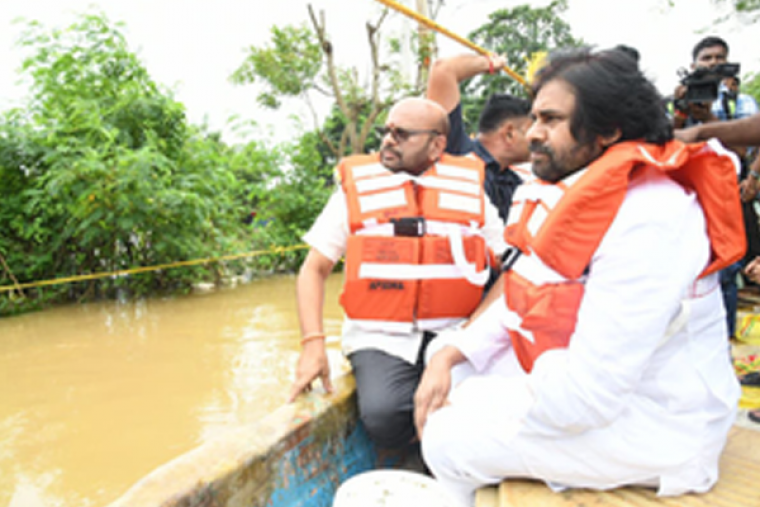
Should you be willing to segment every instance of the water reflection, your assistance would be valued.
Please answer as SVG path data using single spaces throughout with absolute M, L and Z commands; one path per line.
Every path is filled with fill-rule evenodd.
M 294 294 L 295 279 L 288 275 L 214 293 L 162 300 L 69 306 L 0 320 L 0 507 L 86 507 L 107 504 L 152 469 L 221 432 L 252 423 L 284 403 L 298 350 L 298 328 Z M 341 275 L 335 275 L 329 281 L 325 309 L 327 334 L 339 335 L 341 316 L 337 301 Z

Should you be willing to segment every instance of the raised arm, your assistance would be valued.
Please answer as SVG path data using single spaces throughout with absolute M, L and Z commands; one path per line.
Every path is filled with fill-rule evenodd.
M 676 137 L 686 142 L 694 142 L 703 141 L 713 138 L 718 138 L 724 145 L 731 146 L 755 146 L 760 145 L 760 113 L 748 117 L 736 120 L 729 121 L 704 123 L 693 127 L 681 130 L 676 130 Z
M 461 99 L 459 87 L 460 83 L 479 74 L 492 73 L 498 72 L 505 65 L 506 61 L 502 56 L 494 55 L 489 57 L 477 54 L 463 54 L 452 57 L 440 59 L 434 62 L 428 79 L 427 98 L 440 104 L 447 112 L 451 112 L 459 103 Z

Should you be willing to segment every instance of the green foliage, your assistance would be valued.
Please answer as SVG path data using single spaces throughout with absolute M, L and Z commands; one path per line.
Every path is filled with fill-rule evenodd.
M 734 18 L 749 24 L 757 22 L 760 17 L 760 0 L 712 0 L 714 4 L 721 5 L 729 4 L 731 8 L 731 13 L 717 18 L 714 22 L 718 24 L 730 19 Z M 676 5 L 676 0 L 667 0 L 667 5 L 672 8 Z M 681 0 L 684 4 L 686 0 Z
M 323 207 L 333 189 L 331 154 L 317 132 L 305 133 L 290 144 L 271 147 L 248 129 L 256 123 L 239 121 L 232 126 L 251 140 L 231 147 L 222 142 L 219 134 L 187 123 L 183 105 L 152 81 L 141 61 L 129 49 L 121 32 L 102 15 L 85 15 L 67 29 L 48 30 L 36 22 L 29 23 L 18 44 L 29 53 L 23 65 L 23 75 L 29 82 L 28 105 L 0 114 L 0 234 L 0 286 L 165 264 L 300 244 L 301 238 Z M 268 270 L 297 270 L 306 252 L 298 251 L 243 260 L 174 269 L 0 293 L 0 315 L 24 311 L 60 301 L 187 290 L 197 281 L 219 281 L 221 277 L 253 269 Z M 252 225 L 243 222 L 252 211 L 258 215 Z
M 269 107 L 280 107 L 282 99 L 298 97 L 311 107 L 315 117 L 315 125 L 322 144 L 320 151 L 330 151 L 334 160 L 346 154 L 366 152 L 373 145 L 372 128 L 384 112 L 400 97 L 421 93 L 421 83 L 409 81 L 402 73 L 402 45 L 399 38 L 390 37 L 386 40 L 381 39 L 381 26 L 388 13 L 387 9 L 375 23 L 366 23 L 368 47 L 367 61 L 372 69 L 365 75 L 355 67 L 340 66 L 334 61 L 339 49 L 333 45 L 328 34 L 324 15 L 317 16 L 309 6 L 313 31 L 305 26 L 272 27 L 270 40 L 265 47 L 250 47 L 246 59 L 230 78 L 234 83 L 242 85 L 263 81 L 266 86 L 264 91 L 258 95 L 258 101 Z M 331 96 L 335 101 L 335 106 L 323 125 L 317 120 L 310 92 Z M 430 56 L 419 47 L 428 47 L 415 38 L 412 44 L 421 61 Z
M 305 26 L 288 26 L 281 28 L 274 26 L 271 30 L 271 40 L 269 45 L 261 48 L 249 47 L 249 54 L 243 63 L 231 76 L 232 83 L 247 84 L 256 82 L 257 77 L 263 80 L 267 89 L 258 96 L 258 102 L 266 107 L 277 109 L 281 104 L 279 96 L 301 96 L 314 85 L 315 78 L 322 65 L 321 47 L 315 42 L 312 32 Z
M 730 3 L 737 14 L 747 14 L 751 15 L 751 20 L 756 21 L 760 15 L 760 0 L 714 0 L 720 4 Z
M 333 106 L 332 110 L 325 120 L 320 130 L 320 134 L 328 139 L 332 145 L 339 145 L 341 138 L 346 130 L 348 120 L 341 110 L 337 106 Z M 336 165 L 340 157 L 351 154 L 350 146 L 346 145 L 343 152 L 338 156 L 328 147 L 326 142 L 320 137 L 317 148 L 320 154 L 327 165 L 332 166 Z M 378 151 L 381 141 L 380 137 L 376 135 L 372 130 L 367 137 L 364 146 L 364 152 Z M 369 104 L 365 103 L 358 114 L 357 122 L 362 123 L 369 121 L 369 117 L 371 113 Z M 384 123 L 385 114 L 381 114 L 376 118 L 375 123 L 380 124 Z
M 327 163 L 320 152 L 321 142 L 317 134 L 312 132 L 305 134 L 297 141 L 291 145 L 282 147 L 279 154 L 282 158 L 281 168 L 271 188 L 258 187 L 255 198 L 257 202 L 257 219 L 254 223 L 254 245 L 260 249 L 268 249 L 274 246 L 285 247 L 302 243 L 301 237 L 306 233 L 324 206 L 334 188 L 332 166 Z M 257 266 L 262 269 L 294 271 L 299 267 L 305 256 L 305 249 L 284 255 L 268 255 L 257 259 Z
M 505 56 L 508 66 L 517 73 L 524 76 L 528 62 L 532 55 L 537 52 L 582 45 L 583 41 L 572 36 L 570 26 L 561 18 L 561 14 L 567 10 L 567 0 L 555 0 L 545 7 L 535 8 L 523 4 L 512 9 L 500 9 L 490 14 L 488 22 L 471 33 L 468 38 L 482 47 Z M 493 93 L 509 93 L 519 96 L 527 97 L 527 91 L 522 85 L 507 75 L 503 74 L 496 76 L 490 76 L 485 79 L 477 78 L 462 84 L 463 110 L 466 123 L 474 128 L 477 124 L 477 118 L 486 99 Z
M 248 249 L 247 230 L 240 220 L 250 209 L 250 189 L 265 184 L 273 164 L 257 143 L 231 149 L 220 142 L 218 136 L 188 125 L 183 106 L 152 81 L 142 63 L 128 48 L 122 33 L 102 15 L 85 15 L 65 30 L 48 30 L 32 21 L 18 43 L 30 53 L 23 65 L 23 74 L 31 81 L 28 107 L 7 111 L 0 118 L 0 217 L 0 252 L 9 268 L 0 268 L 0 285 L 11 284 L 13 274 L 20 283 L 211 257 Z M 9 313 L 57 300 L 113 296 L 118 291 L 136 295 L 165 290 L 185 290 L 195 281 L 223 276 L 223 266 L 211 263 L 206 267 L 184 268 L 25 291 L 25 297 L 0 296 L 0 313 Z
M 753 96 L 758 104 L 760 104 L 760 72 L 758 72 L 745 76 L 742 80 L 740 89 L 742 94 L 743 93 Z

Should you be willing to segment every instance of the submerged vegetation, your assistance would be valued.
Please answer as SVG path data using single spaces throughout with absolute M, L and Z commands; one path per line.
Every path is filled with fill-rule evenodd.
M 230 147 L 215 133 L 188 123 L 183 106 L 151 79 L 143 64 L 129 48 L 118 24 L 111 24 L 103 15 L 89 14 L 65 30 L 50 30 L 35 22 L 29 23 L 18 44 L 28 52 L 21 71 L 30 93 L 25 104 L 0 115 L 0 243 L 0 286 L 175 262 L 296 244 L 330 193 L 331 169 L 323 162 L 313 135 L 305 135 L 292 144 L 270 147 L 258 139 Z M 183 291 L 199 280 L 213 281 L 248 270 L 292 269 L 300 263 L 300 251 L 285 257 L 262 256 L 240 261 L 158 271 L 126 277 L 115 277 L 0 293 L 0 315 L 31 309 L 52 302 L 112 297 L 118 293 L 137 296 L 164 291 Z M 255 211 L 255 220 L 245 220 Z

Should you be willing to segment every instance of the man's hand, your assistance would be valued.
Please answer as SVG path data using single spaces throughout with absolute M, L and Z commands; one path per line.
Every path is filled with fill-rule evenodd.
M 330 378 L 330 371 L 329 364 L 323 340 L 316 340 L 305 344 L 298 361 L 296 369 L 296 378 L 292 386 L 288 399 L 288 403 L 293 402 L 300 393 L 310 391 L 312 382 L 319 377 L 325 390 L 330 393 L 334 390 Z
M 495 74 L 500 72 L 506 64 L 506 58 L 496 54 L 485 55 L 479 54 L 468 53 L 450 57 L 437 59 L 430 70 L 426 94 L 427 98 L 438 103 L 449 113 L 454 110 L 461 100 L 459 84 L 473 77 L 491 72 Z
M 712 102 L 690 102 L 687 106 L 688 111 L 683 111 L 690 117 L 700 122 L 706 122 L 715 121 L 716 119 L 711 110 Z M 673 100 L 674 103 L 683 98 L 687 92 L 687 87 L 681 84 L 674 89 Z M 675 128 L 681 128 L 683 125 L 683 119 L 675 124 Z
M 332 392 L 332 386 L 330 380 L 330 371 L 325 348 L 322 321 L 322 312 L 326 280 L 329 276 L 335 263 L 315 248 L 311 248 L 302 265 L 297 280 L 296 287 L 299 319 L 301 327 L 303 349 L 298 361 L 295 380 L 288 399 L 290 403 L 302 392 L 310 390 L 312 382 L 319 376 L 327 392 Z
M 756 283 L 760 283 L 760 257 L 756 257 L 743 269 L 746 276 L 751 280 Z
M 448 403 L 448 397 L 451 387 L 451 368 L 466 359 L 459 350 L 452 346 L 445 346 L 433 356 L 426 367 L 414 397 L 414 419 L 418 437 L 422 438 L 423 429 L 429 415 Z
M 715 117 L 712 113 L 711 106 L 712 106 L 711 102 L 693 102 L 688 105 L 688 110 L 689 116 L 695 120 L 702 122 L 707 122 L 716 121 Z
M 756 196 L 758 192 L 760 186 L 757 179 L 751 176 L 749 176 L 740 182 L 740 190 L 741 200 L 744 202 L 749 202 L 753 200 Z
M 491 53 L 487 57 L 489 64 L 489 73 L 499 74 L 506 65 L 507 61 L 506 57 L 495 53 Z
M 679 140 L 685 143 L 694 143 L 699 141 L 699 127 L 697 126 L 684 129 L 674 129 L 674 137 Z
M 451 384 L 451 376 L 450 369 L 443 367 L 433 367 L 435 363 L 431 363 L 425 370 L 414 397 L 414 420 L 418 438 L 422 438 L 423 429 L 430 414 L 446 404 Z

